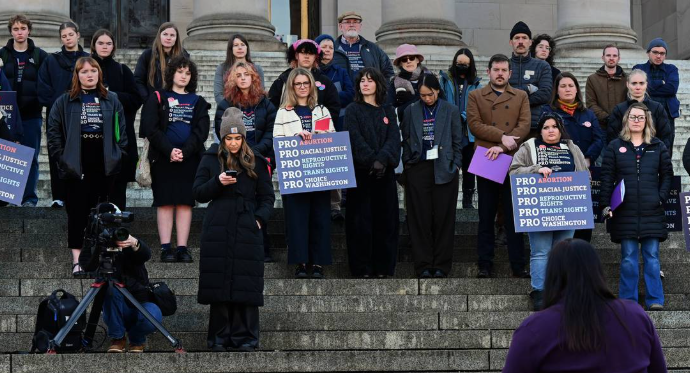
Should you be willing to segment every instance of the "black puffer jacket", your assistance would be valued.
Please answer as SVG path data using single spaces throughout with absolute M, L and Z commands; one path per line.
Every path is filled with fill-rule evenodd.
M 376 159 L 389 169 L 395 169 L 399 163 L 401 154 L 401 143 L 400 130 L 397 122 L 394 108 L 388 104 L 378 107 L 365 103 L 354 102 L 345 109 L 344 130 L 349 132 L 355 169 L 370 170 Z
M 10 82 L 14 90 L 17 91 L 17 97 L 20 113 L 23 120 L 41 117 L 42 107 L 38 99 L 38 72 L 42 62 L 46 60 L 48 54 L 40 48 L 36 47 L 32 39 L 27 39 L 28 45 L 27 53 L 29 57 L 29 62 L 25 64 L 22 75 L 22 80 L 20 84 L 17 84 L 18 72 L 18 67 L 17 60 L 14 56 L 14 41 L 11 37 L 4 48 L 5 52 L 0 52 L 4 64 L 3 71 Z M 33 57 L 38 53 L 38 61 Z
M 615 187 L 621 180 L 625 180 L 625 194 L 624 201 L 613 213 L 613 217 L 607 221 L 607 230 L 610 234 L 613 242 L 620 243 L 622 239 L 657 238 L 663 242 L 667 237 L 663 204 L 670 191 L 673 174 L 673 169 L 668 150 L 660 140 L 655 137 L 645 148 L 642 157 L 638 160 L 632 143 L 619 138 L 612 141 L 605 150 L 601 173 L 601 182 L 600 205 L 602 209 L 610 205 L 611 196 Z
M 669 149 L 673 135 L 668 115 L 662 105 L 646 97 L 643 102 L 651 112 L 653 121 L 656 131 L 655 137 L 659 138 Z M 607 141 L 610 142 L 614 139 L 618 138 L 623 127 L 623 116 L 631 105 L 638 100 L 627 100 L 616 105 L 609 116 L 607 131 Z
M 264 263 L 263 236 L 257 225 L 257 219 L 264 227 L 270 216 L 275 199 L 273 187 L 265 159 L 257 155 L 254 170 L 259 178 L 253 179 L 244 172 L 239 173 L 236 184 L 223 187 L 218 177 L 224 170 L 217 156 L 218 144 L 213 144 L 204 154 L 198 169 L 193 188 L 194 198 L 201 203 L 210 202 L 206 210 L 202 226 L 198 302 L 204 304 L 227 302 L 258 306 L 263 306 Z

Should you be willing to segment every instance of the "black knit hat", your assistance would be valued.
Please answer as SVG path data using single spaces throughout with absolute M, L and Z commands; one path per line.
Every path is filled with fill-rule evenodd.
M 522 21 L 518 21 L 513 27 L 510 33 L 510 39 L 511 39 L 517 34 L 518 34 L 522 33 L 527 35 L 530 39 L 532 38 L 532 34 L 530 28 Z

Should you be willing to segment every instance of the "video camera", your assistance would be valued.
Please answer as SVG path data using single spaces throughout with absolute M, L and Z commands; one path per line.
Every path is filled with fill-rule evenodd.
M 92 256 L 99 255 L 99 265 L 98 272 L 101 274 L 111 274 L 115 273 L 115 257 L 123 251 L 116 244 L 117 241 L 126 241 L 130 234 L 128 229 L 122 226 L 123 223 L 131 223 L 134 219 L 134 215 L 130 212 L 121 212 L 117 206 L 111 203 L 101 203 L 92 209 L 88 218 L 84 239 L 84 248 L 91 250 Z

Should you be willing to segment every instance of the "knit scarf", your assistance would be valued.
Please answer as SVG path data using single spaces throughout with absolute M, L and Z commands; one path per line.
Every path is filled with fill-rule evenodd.
M 572 116 L 579 105 L 578 103 L 574 103 L 570 104 L 562 101 L 563 100 L 558 99 L 558 103 L 560 104 L 561 111 L 562 110 Z
M 414 89 L 411 82 L 413 81 L 417 81 L 421 75 L 427 71 L 421 64 L 412 72 L 409 72 L 403 69 L 402 68 L 400 72 L 394 79 L 394 86 L 397 92 L 397 88 L 404 88 L 409 92 L 414 94 Z

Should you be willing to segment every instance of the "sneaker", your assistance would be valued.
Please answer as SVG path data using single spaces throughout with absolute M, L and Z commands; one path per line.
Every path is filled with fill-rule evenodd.
M 425 279 L 428 278 L 432 278 L 432 274 L 431 274 L 430 270 L 426 269 L 419 275 L 419 278 Z
M 663 271 L 662 270 L 658 271 L 660 272 L 660 278 L 663 280 L 665 276 Z
M 249 344 L 242 344 L 237 350 L 237 351 L 242 352 L 254 352 L 256 349 L 257 348 Z
M 174 252 L 170 249 L 162 249 L 160 258 L 161 262 L 170 263 L 178 262 L 177 261 L 177 257 Z
M 297 265 L 295 273 L 295 278 L 299 279 L 303 279 L 308 277 L 308 276 L 305 264 L 300 264 L 298 265 Z
M 193 259 L 190 254 L 187 248 L 185 247 L 179 248 L 178 246 L 176 254 L 176 260 L 177 262 L 188 263 L 192 263 Z
M 331 212 L 331 220 L 334 221 L 342 221 L 345 219 L 343 214 L 342 214 L 341 210 L 332 209 Z
M 107 352 L 112 353 L 121 353 L 125 352 L 126 341 L 125 337 L 118 339 L 113 339 L 111 343 L 111 346 L 109 347 Z
M 664 308 L 662 304 L 654 303 L 656 304 L 651 304 L 648 308 L 649 311 L 662 311 Z
M 144 351 L 145 346 L 143 344 L 141 345 L 134 345 L 130 344 L 128 350 L 128 352 L 133 353 L 143 353 Z
M 438 269 L 434 272 L 433 277 L 436 278 L 446 278 L 447 276 L 442 270 Z
M 53 200 L 51 204 L 51 208 L 55 208 L 58 209 L 64 207 L 64 202 L 61 200 L 55 199 L 57 200 Z
M 313 265 L 312 274 L 312 278 L 317 279 L 323 279 L 324 277 L 323 267 L 319 265 Z

